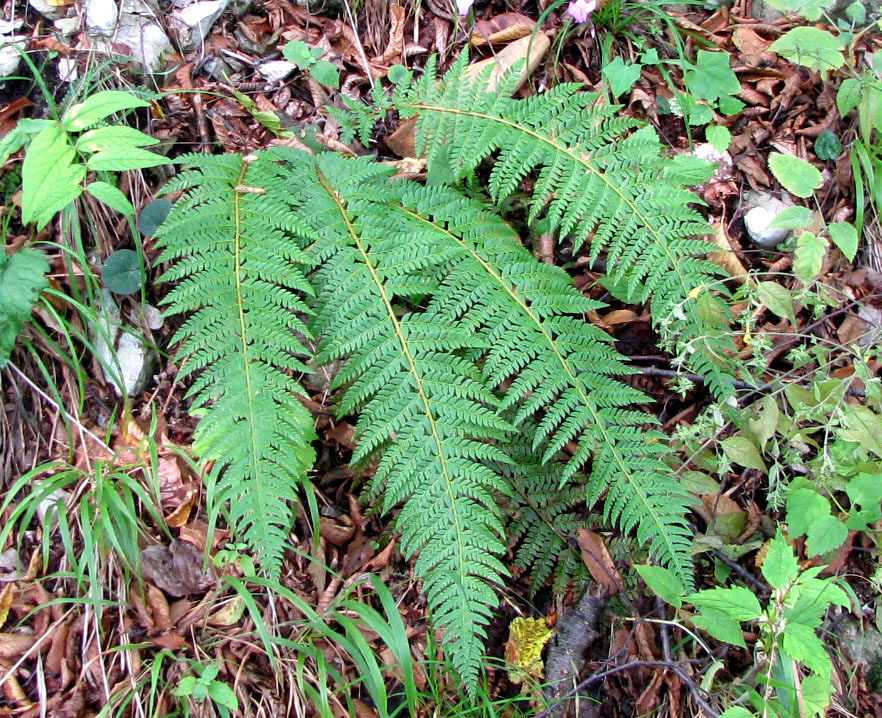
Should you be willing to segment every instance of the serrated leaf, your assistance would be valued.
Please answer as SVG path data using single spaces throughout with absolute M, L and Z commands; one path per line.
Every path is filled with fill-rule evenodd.
M 823 643 L 812 628 L 796 623 L 786 625 L 783 635 L 782 646 L 784 652 L 791 658 L 801 662 L 817 674 L 829 679 L 832 669 L 832 664 Z
M 70 145 L 66 134 L 55 125 L 49 125 L 34 137 L 26 153 L 22 168 L 22 222 L 26 224 L 35 222 L 38 231 L 44 228 L 56 213 L 74 201 L 82 192 L 81 183 L 85 176 L 86 169 L 75 161 L 75 150 Z
M 813 282 L 821 271 L 827 248 L 826 242 L 821 238 L 810 232 L 802 232 L 797 240 L 793 264 L 793 270 L 797 277 L 806 284 Z
M 684 600 L 692 604 L 703 611 L 707 609 L 721 612 L 737 621 L 749 621 L 756 620 L 763 612 L 756 596 L 747 588 L 740 586 L 730 588 L 717 588 L 700 591 L 686 596 Z
M 797 487 L 790 490 L 788 494 L 786 508 L 786 518 L 791 536 L 796 537 L 806 534 L 812 524 L 831 515 L 831 511 L 829 501 L 814 490 L 806 487 Z
M 685 72 L 684 77 L 688 90 L 695 99 L 702 99 L 712 102 L 725 95 L 735 95 L 741 92 L 741 85 L 730 65 L 730 54 L 726 52 L 711 52 L 699 49 L 696 60 L 696 68 Z
M 845 61 L 840 41 L 830 33 L 815 27 L 800 26 L 792 29 L 774 42 L 769 49 L 784 58 L 813 70 L 832 70 L 839 69 Z
M 308 69 L 313 78 L 322 85 L 329 88 L 336 89 L 340 87 L 339 71 L 335 65 L 328 61 L 324 60 L 318 60 Z
M 799 572 L 799 565 L 793 550 L 779 530 L 774 538 L 770 541 L 768 550 L 762 564 L 761 570 L 763 575 L 771 587 L 777 589 L 783 589 L 790 585 L 796 578 Z
M 166 157 L 137 147 L 123 146 L 97 152 L 88 159 L 88 168 L 97 171 L 113 171 L 118 172 L 152 167 L 170 163 Z
M 767 468 L 756 446 L 746 437 L 738 435 L 722 440 L 721 445 L 726 456 L 730 460 L 744 467 L 757 469 L 767 473 Z
M 731 143 L 731 133 L 728 128 L 717 125 L 709 125 L 705 131 L 705 135 L 708 142 L 719 152 L 725 152 Z
M 229 710 L 238 712 L 239 706 L 238 698 L 232 688 L 225 683 L 214 680 L 208 684 L 208 696 L 217 704 L 223 706 Z
M 95 181 L 86 187 L 86 190 L 97 199 L 123 215 L 129 216 L 133 216 L 134 210 L 130 202 L 123 192 L 116 187 L 106 182 L 100 181 Z
M 811 225 L 814 220 L 813 212 L 808 208 L 800 206 L 795 206 L 787 208 L 775 217 L 769 225 L 769 229 L 785 229 L 789 230 L 800 229 Z
M 764 450 L 766 444 L 775 434 L 779 419 L 780 413 L 775 396 L 771 395 L 767 395 L 754 405 L 759 409 L 756 418 L 748 418 L 747 423 L 748 430 L 755 438 L 759 444 L 759 449 Z
M 821 555 L 839 549 L 848 537 L 848 530 L 844 523 L 834 516 L 830 515 L 819 519 L 810 525 L 806 533 L 806 545 L 808 558 Z
M 650 589 L 658 596 L 668 603 L 678 608 L 682 605 L 681 597 L 685 590 L 681 581 L 668 569 L 660 566 L 644 565 L 636 565 L 634 568 Z
M 66 111 L 62 117 L 61 124 L 66 131 L 82 131 L 117 112 L 130 109 L 148 107 L 150 103 L 128 92 L 110 90 L 96 93 L 88 98 L 83 102 L 75 104 Z
M 840 439 L 847 441 L 852 441 L 860 444 L 862 448 L 874 453 L 877 457 L 882 458 L 882 418 L 865 406 L 849 404 L 844 407 L 842 418 L 842 425 L 837 432 Z
M 6 253 L 5 248 L 0 248 L 0 326 L 0 369 L 5 367 L 17 337 L 25 323 L 30 319 L 32 306 L 41 292 L 48 284 L 46 276 L 49 271 L 49 264 L 43 252 L 34 249 L 24 248 L 10 256 Z
M 831 239 L 834 244 L 843 254 L 849 261 L 853 261 L 856 255 L 858 244 L 858 236 L 856 228 L 850 222 L 839 222 L 828 225 L 828 231 Z
M 837 93 L 836 100 L 837 108 L 841 116 L 844 117 L 852 110 L 856 108 L 861 100 L 862 92 L 861 82 L 855 78 L 848 78 L 843 80 Z
M 716 639 L 739 647 L 746 648 L 742 632 L 739 623 L 724 612 L 712 609 L 703 609 L 701 614 L 692 617 L 692 624 L 705 631 Z
M 617 56 L 614 60 L 606 65 L 602 70 L 602 74 L 609 84 L 613 98 L 617 98 L 630 90 L 634 83 L 640 78 L 642 66 L 636 63 L 625 63 L 621 56 Z
M 732 706 L 720 714 L 719 718 L 754 718 L 754 714 L 740 706 Z
M 851 513 L 847 524 L 849 528 L 857 530 L 864 530 L 871 524 L 882 518 L 882 510 L 880 510 L 880 502 L 882 502 L 882 474 L 859 473 L 849 481 L 846 491 L 851 503 Z M 855 508 L 860 505 L 860 510 Z
M 810 675 L 803 678 L 801 686 L 803 704 L 805 708 L 807 718 L 822 718 L 827 714 L 827 710 L 831 704 L 833 688 L 833 684 L 823 676 L 817 675 Z
M 105 286 L 112 292 L 119 294 L 131 294 L 139 291 L 142 285 L 142 275 L 138 255 L 134 250 L 122 249 L 114 252 L 108 257 L 102 269 L 102 280 Z
M 771 153 L 768 159 L 769 168 L 784 188 L 796 196 L 804 198 L 811 196 L 814 191 L 822 186 L 823 180 L 820 172 L 808 162 L 792 155 L 779 153 Z
M 75 146 L 82 151 L 89 152 L 95 152 L 122 147 L 144 147 L 158 144 L 159 140 L 148 135 L 134 128 L 126 126 L 109 126 L 88 131 L 79 136 Z
M 785 287 L 777 282 L 765 281 L 757 283 L 757 290 L 760 301 L 771 311 L 781 318 L 788 319 L 795 328 L 796 321 L 792 293 Z

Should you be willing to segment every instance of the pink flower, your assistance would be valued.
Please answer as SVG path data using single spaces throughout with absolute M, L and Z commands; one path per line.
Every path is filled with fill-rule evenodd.
M 475 1 L 476 0 L 456 0 L 457 8 L 460 16 L 466 16 L 469 12 Z
M 597 0 L 573 0 L 569 3 L 567 11 L 577 23 L 583 23 L 587 21 L 589 17 L 597 8 Z

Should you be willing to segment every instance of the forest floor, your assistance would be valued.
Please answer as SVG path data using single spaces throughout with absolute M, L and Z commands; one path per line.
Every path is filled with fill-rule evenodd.
M 0 565 L 0 716 L 226 716 L 224 684 L 236 694 L 234 716 L 382 715 L 403 703 L 401 667 L 384 672 L 387 707 L 366 689 L 368 668 L 394 663 L 394 653 L 358 604 L 375 606 L 410 646 L 422 715 L 533 715 L 545 709 L 539 694 L 515 683 L 503 663 L 520 649 L 509 628 L 513 617 L 543 617 L 550 625 L 579 599 L 586 585 L 534 591 L 521 576 L 500 589 L 500 605 L 487 639 L 488 665 L 480 696 L 465 696 L 439 651 L 412 566 L 397 552 L 393 525 L 358 501 L 361 478 L 348 464 L 354 445 L 354 419 L 335 418 L 327 382 L 320 374 L 307 382 L 320 440 L 313 478 L 321 516 L 318 535 L 305 509 L 295 524 L 278 594 L 256 580 L 248 557 L 221 526 L 209 546 L 202 469 L 189 455 L 194 427 L 171 343 L 175 322 L 149 322 L 137 294 L 117 299 L 158 351 L 146 384 L 124 403 L 84 343 L 88 321 L 57 299 L 35 307 L 33 321 L 0 377 L 0 486 L 3 490 Z M 769 48 L 795 25 L 828 26 L 789 16 L 764 16 L 746 0 L 720 6 L 631 0 L 605 0 L 584 23 L 574 23 L 565 3 L 478 1 L 465 17 L 448 0 L 367 0 L 310 11 L 284 0 L 231 4 L 190 51 L 173 50 L 165 74 L 143 75 L 135 62 L 104 61 L 87 33 L 87 3 L 50 3 L 45 17 L 31 6 L 9 0 L 2 15 L 15 23 L 33 67 L 0 84 L 0 137 L 25 117 L 47 116 L 46 90 L 60 103 L 67 92 L 138 86 L 158 94 L 137 120 L 171 158 L 187 152 L 247 153 L 277 145 L 315 142 L 349 154 L 373 153 L 420 178 L 424 166 L 406 163 L 406 132 L 396 120 L 376 126 L 370 147 L 344 141 L 327 105 L 342 107 L 342 95 L 369 102 L 371 89 L 397 63 L 419 71 L 434 53 L 445 69 L 465 47 L 479 60 L 513 47 L 505 62 L 524 57 L 536 28 L 551 40 L 517 94 L 524 98 L 565 81 L 617 96 L 623 113 L 653 125 L 672 153 L 697 154 L 720 164 L 697 188 L 725 269 L 736 277 L 761 274 L 789 290 L 801 285 L 791 246 L 763 247 L 746 233 L 744 214 L 784 192 L 768 162 L 772 153 L 798 156 L 820 170 L 825 182 L 810 207 L 827 222 L 856 221 L 855 209 L 869 198 L 861 250 L 852 262 L 831 248 L 814 281 L 836 290 L 836 302 L 798 303 L 777 315 L 772 298 L 757 310 L 740 345 L 747 363 L 758 341 L 764 349 L 763 381 L 795 376 L 850 383 L 851 401 L 860 406 L 872 392 L 856 374 L 855 353 L 873 374 L 881 367 L 865 335 L 882 325 L 882 263 L 872 241 L 878 225 L 871 185 L 856 188 L 853 146 L 862 134 L 855 112 L 840 114 L 836 95 L 847 73 L 802 68 Z M 734 457 L 725 474 L 702 465 L 701 433 L 736 436 L 731 423 L 705 418 L 714 400 L 696 376 L 684 391 L 671 358 L 659 348 L 648 307 L 623 305 L 598 284 L 599 269 L 547 235 L 523 238 L 537 259 L 565 267 L 583 293 L 611 304 L 590 317 L 640 369 L 631 379 L 668 435 L 683 434 L 676 448 L 696 499 L 697 586 L 726 586 L 731 574 L 763 593 L 756 553 L 786 519 L 781 481 L 766 471 L 769 460 Z M 756 634 L 745 649 L 706 638 L 711 652 L 695 659 L 685 634 L 658 619 L 678 620 L 673 609 L 655 598 L 632 570 L 641 549 L 603 523 L 593 507 L 582 506 L 583 528 L 566 538 L 607 605 L 580 673 L 584 678 L 617 668 L 587 687 L 580 716 L 719 715 L 763 662 Z M 878 614 L 877 522 L 814 562 L 849 583 L 856 605 L 828 615 L 824 635 L 835 666 L 833 714 L 882 717 L 882 615 Z M 126 222 L 85 195 L 36 237 L 56 244 L 51 287 L 61 296 L 116 250 L 136 247 Z M 0 168 L 5 244 L 13 250 L 35 237 L 17 218 L 20 153 Z M 283 64 L 282 46 L 297 39 L 321 50 L 339 72 L 339 91 Z M 158 195 L 167 177 L 156 169 L 125 173 L 122 187 L 138 212 Z M 850 50 L 857 71 L 882 45 L 879 28 L 856 36 Z M 786 351 L 820 342 L 829 347 L 822 361 L 784 364 Z M 724 53 L 740 87 L 722 90 L 730 75 L 698 62 L 698 52 Z M 705 92 L 705 121 L 688 124 L 677 108 Z M 95 264 L 68 271 L 66 246 L 80 248 Z M 381 603 L 365 579 L 369 573 L 382 579 L 392 603 Z M 142 299 L 158 307 L 169 287 L 153 282 Z M 149 237 L 142 242 L 146 264 L 154 279 L 156 252 Z M 176 45 L 180 39 L 164 11 L 158 18 Z M 216 581 L 218 572 L 242 581 L 243 590 Z M 272 643 L 258 617 L 288 640 Z M 76 20 L 69 35 L 59 32 L 58 17 Z M 725 115 L 725 98 L 738 98 L 740 109 Z M 86 86 L 62 80 L 73 67 Z M 743 390 L 741 408 L 762 397 Z M 809 566 L 804 538 L 794 543 Z M 215 568 L 202 568 L 207 549 Z

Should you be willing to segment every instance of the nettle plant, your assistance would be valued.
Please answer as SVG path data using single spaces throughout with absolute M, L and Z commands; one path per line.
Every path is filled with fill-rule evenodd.
M 558 527 L 568 525 L 574 503 L 603 499 L 605 518 L 636 538 L 687 587 L 692 584 L 691 535 L 686 516 L 690 501 L 669 467 L 666 438 L 639 407 L 645 396 L 621 380 L 633 371 L 605 333 L 585 321 L 585 313 L 602 305 L 580 294 L 566 271 L 536 261 L 500 211 L 533 187 L 521 206 L 530 223 L 540 221 L 593 258 L 605 256 L 609 282 L 631 303 L 649 302 L 662 339 L 723 396 L 730 393 L 728 305 L 720 292 L 720 269 L 700 257 L 714 247 L 701 238 L 709 229 L 695 208 L 688 168 L 666 156 L 653 130 L 624 117 L 576 84 L 565 84 L 530 99 L 511 99 L 519 67 L 489 91 L 489 70 L 472 83 L 464 55 L 440 81 L 433 60 L 416 82 L 404 68 L 394 68 L 391 96 L 377 89 L 371 108 L 350 103 L 350 113 L 338 113 L 366 143 L 375 120 L 394 110 L 403 118 L 416 116 L 416 147 L 428 163 L 429 184 L 396 179 L 392 168 L 368 158 L 279 147 L 249 156 L 186 156 L 183 171 L 163 191 L 182 194 L 157 234 L 170 289 L 167 312 L 186 315 L 174 338 L 194 409 L 201 417 L 192 448 L 208 464 L 209 508 L 212 526 L 222 513 L 271 574 L 279 573 L 297 498 L 314 460 L 312 416 L 298 398 L 307 394 L 298 381 L 310 361 L 342 366 L 333 381 L 339 415 L 359 414 L 353 465 L 373 467 L 366 492 L 388 512 L 400 507 L 396 523 L 405 555 L 414 556 L 433 617 L 454 665 L 471 689 L 478 682 L 485 631 L 508 571 L 503 561 L 511 535 L 521 539 L 515 561 L 544 582 L 567 549 Z M 316 338 L 318 351 L 311 357 L 302 337 Z

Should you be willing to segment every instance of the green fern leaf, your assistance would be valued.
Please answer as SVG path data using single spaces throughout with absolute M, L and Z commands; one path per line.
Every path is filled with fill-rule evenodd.
M 470 690 L 477 685 L 486 630 L 498 598 L 498 585 L 508 573 L 498 557 L 506 550 L 497 498 L 510 490 L 494 467 L 508 458 L 491 442 L 504 440 L 513 427 L 496 415 L 496 402 L 473 363 L 462 356 L 480 345 L 472 334 L 427 313 L 407 312 L 406 299 L 415 285 L 430 285 L 418 278 L 432 277 L 461 250 L 453 244 L 447 248 L 433 243 L 434 234 L 422 228 L 422 222 L 391 218 L 383 201 L 396 197 L 396 186 L 387 179 L 391 171 L 364 160 L 350 161 L 327 153 L 314 158 L 291 151 L 278 150 L 292 168 L 286 186 L 298 199 L 297 218 L 318 237 L 306 250 L 322 265 L 313 278 L 319 289 L 312 328 L 321 339 L 319 360 L 346 359 L 333 387 L 346 386 L 340 411 L 360 410 L 354 462 L 381 457 L 370 487 L 373 496 L 382 496 L 386 512 L 402 503 L 397 522 L 404 554 L 419 554 L 414 567 L 423 584 L 435 625 L 444 629 L 443 646 Z
M 470 175 L 484 159 L 496 153 L 488 185 L 492 197 L 498 204 L 513 194 L 528 175 L 536 174 L 529 202 L 529 221 L 545 216 L 552 230 L 571 237 L 576 250 L 589 241 L 591 259 L 605 252 L 610 278 L 628 289 L 630 303 L 650 301 L 653 320 L 666 337 L 676 337 L 691 325 L 699 328 L 686 352 L 713 356 L 716 363 L 733 344 L 721 345 L 725 327 L 706 324 L 695 310 L 695 294 L 712 286 L 722 291 L 720 268 L 702 257 L 718 248 L 701 237 L 710 231 L 708 225 L 690 205 L 700 202 L 672 169 L 651 126 L 622 135 L 638 126 L 634 120 L 614 116 L 618 108 L 599 104 L 597 94 L 583 92 L 579 84 L 560 84 L 543 94 L 520 100 L 509 98 L 520 69 L 515 67 L 493 91 L 486 91 L 487 72 L 472 83 L 466 73 L 467 59 L 465 53 L 438 82 L 435 62 L 428 63 L 425 75 L 397 105 L 403 116 L 418 115 L 416 139 L 418 153 L 426 156 L 431 171 L 433 163 L 443 161 L 457 179 Z M 722 396 L 731 393 L 731 382 L 714 382 L 713 386 Z M 703 340 L 705 334 L 713 339 L 711 347 Z
M 277 181 L 277 169 L 267 158 L 211 157 L 200 155 L 183 159 L 188 170 L 166 186 L 166 192 L 187 190 L 158 231 L 161 262 L 172 262 L 162 281 L 180 280 L 165 299 L 168 314 L 188 314 L 172 340 L 181 343 L 177 359 L 183 363 L 178 378 L 197 375 L 187 395 L 192 401 L 192 413 L 202 415 L 194 437 L 193 450 L 205 461 L 214 462 L 209 476 L 211 525 L 223 506 L 227 506 L 232 526 L 256 552 L 262 566 L 271 576 L 278 576 L 289 531 L 294 519 L 293 505 L 316 456 L 310 444 L 315 437 L 311 415 L 297 398 L 306 394 L 291 374 L 307 371 L 298 357 L 308 353 L 292 330 L 309 335 L 298 316 L 309 312 L 301 297 L 312 293 L 303 271 L 312 263 L 293 239 L 289 206 L 264 189 Z

